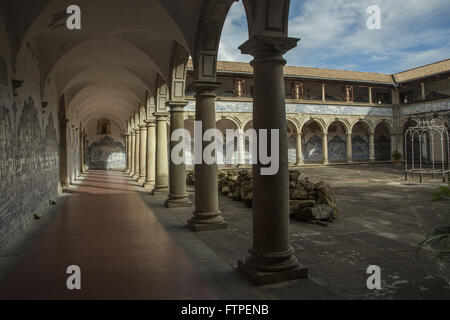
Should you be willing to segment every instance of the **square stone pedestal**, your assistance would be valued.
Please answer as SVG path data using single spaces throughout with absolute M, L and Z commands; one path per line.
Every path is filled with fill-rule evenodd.
M 192 222 L 192 220 L 188 220 L 188 225 L 191 230 L 195 232 L 210 231 L 216 230 L 220 230 L 227 229 L 227 223 L 225 222 L 213 224 L 200 224 Z
M 157 188 L 159 189 L 155 189 L 152 191 L 152 195 L 168 195 L 169 191 L 168 188 Z
M 165 205 L 168 208 L 179 208 L 192 207 L 192 203 L 189 199 L 185 198 L 187 199 L 177 200 L 172 200 L 170 199 L 166 200 Z
M 286 271 L 278 272 L 263 272 L 251 269 L 243 262 L 240 259 L 238 262 L 238 270 L 243 274 L 249 278 L 253 284 L 258 285 L 264 285 L 300 279 L 304 279 L 308 278 L 308 269 L 300 266 L 294 269 Z

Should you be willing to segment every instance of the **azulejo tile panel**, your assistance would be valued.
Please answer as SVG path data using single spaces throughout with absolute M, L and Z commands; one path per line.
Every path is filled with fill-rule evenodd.
M 403 115 L 411 115 L 421 113 L 433 112 L 438 111 L 443 111 L 450 110 L 450 99 L 445 101 L 427 102 L 414 104 L 412 105 L 404 106 L 400 108 L 400 114 Z
M 286 113 L 318 114 L 347 115 L 354 115 L 365 116 L 369 115 L 380 116 L 393 116 L 392 108 L 386 107 L 362 106 L 336 105 L 307 104 L 296 104 L 286 103 Z M 253 102 L 225 101 L 216 101 L 216 112 L 223 112 L 250 113 L 253 111 Z M 195 111 L 195 101 L 190 101 L 184 110 L 189 111 Z

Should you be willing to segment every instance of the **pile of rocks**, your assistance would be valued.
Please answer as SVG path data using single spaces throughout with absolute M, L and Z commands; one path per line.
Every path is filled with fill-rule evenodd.
M 247 207 L 251 208 L 253 204 L 253 186 L 252 177 L 249 171 L 243 170 L 238 172 L 234 171 L 228 171 L 224 170 L 219 172 L 219 179 L 218 183 L 219 187 L 219 191 L 224 195 L 236 201 L 240 201 L 244 202 Z
M 299 221 L 317 223 L 321 225 L 326 225 L 326 223 L 335 219 L 340 215 L 339 210 L 337 206 L 335 197 L 330 187 L 323 182 L 313 183 L 298 171 L 289 171 L 289 213 L 291 217 Z M 228 197 L 236 201 L 242 201 L 247 207 L 251 208 L 253 204 L 253 186 L 252 175 L 249 170 L 243 170 L 239 171 L 233 170 L 219 170 L 218 180 L 219 192 Z M 187 185 L 194 185 L 195 181 L 195 176 L 194 172 L 188 172 L 187 177 Z
M 308 177 L 303 177 L 301 173 L 297 171 L 289 171 L 289 214 L 298 221 L 319 221 L 323 222 L 327 221 L 331 221 L 339 216 L 339 212 L 334 195 L 329 186 L 321 182 L 315 184 L 309 181 Z

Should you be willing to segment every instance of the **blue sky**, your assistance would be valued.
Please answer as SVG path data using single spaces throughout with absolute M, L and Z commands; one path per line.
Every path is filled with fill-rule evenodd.
M 289 36 L 300 38 L 299 46 L 285 55 L 289 65 L 386 73 L 394 73 L 450 58 L 450 0 L 291 0 Z M 237 2 L 231 9 L 224 27 L 219 53 L 219 60 L 225 60 L 249 62 L 251 57 L 240 54 L 238 47 L 248 39 L 247 25 L 242 2 Z M 369 30 L 366 23 L 369 16 L 366 11 L 370 5 L 378 5 L 381 10 L 381 30 Z

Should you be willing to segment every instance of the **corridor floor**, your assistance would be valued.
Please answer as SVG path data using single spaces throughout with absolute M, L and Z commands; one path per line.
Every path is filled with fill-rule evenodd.
M 133 190 L 128 181 L 120 172 L 106 171 L 92 171 L 87 174 L 61 211 L 38 237 L 32 246 L 25 254 L 0 288 L 0 299 L 216 299 L 199 274 L 182 251 L 170 237 L 138 194 Z M 81 272 L 81 290 L 68 290 L 66 283 L 68 277 L 67 268 L 72 265 L 80 266 Z

